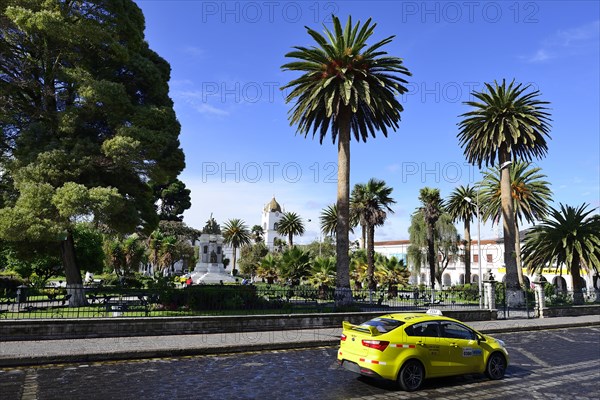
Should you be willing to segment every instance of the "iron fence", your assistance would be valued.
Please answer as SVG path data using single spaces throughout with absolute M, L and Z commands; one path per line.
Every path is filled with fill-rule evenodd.
M 40 289 L 20 286 L 15 292 L 0 292 L 0 318 L 9 319 L 140 317 L 203 315 L 230 315 L 245 314 L 329 312 L 349 310 L 358 311 L 394 311 L 425 310 L 433 307 L 443 309 L 479 308 L 479 295 L 477 291 L 451 289 L 435 291 L 423 288 L 382 290 L 353 290 L 353 304 L 343 310 L 336 309 L 337 292 L 333 288 L 301 286 L 235 285 L 200 285 L 184 288 L 167 287 L 147 289 L 133 289 L 114 287 L 59 288 L 51 287 Z

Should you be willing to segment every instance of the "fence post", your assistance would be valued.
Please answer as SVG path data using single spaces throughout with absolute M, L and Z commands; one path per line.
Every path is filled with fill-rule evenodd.
M 542 278 L 541 274 L 537 274 L 533 283 L 535 286 L 535 316 L 539 318 L 544 318 L 543 311 L 545 304 L 545 298 L 544 287 L 546 283 Z

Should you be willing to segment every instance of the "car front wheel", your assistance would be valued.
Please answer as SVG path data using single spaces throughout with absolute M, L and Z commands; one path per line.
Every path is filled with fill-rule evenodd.
M 398 383 L 401 388 L 406 391 L 414 391 L 420 388 L 425 378 L 424 369 L 421 363 L 415 360 L 408 360 L 402 367 L 398 375 Z
M 506 369 L 506 362 L 505 358 L 502 354 L 498 353 L 493 353 L 489 358 L 487 363 L 486 370 L 486 374 L 490 379 L 495 380 L 501 379 L 504 377 Z

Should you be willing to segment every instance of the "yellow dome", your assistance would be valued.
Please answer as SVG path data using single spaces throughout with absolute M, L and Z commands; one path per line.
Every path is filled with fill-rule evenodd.
M 279 204 L 276 200 L 274 196 L 271 201 L 268 203 L 267 204 L 264 209 L 265 212 L 282 212 L 281 206 Z

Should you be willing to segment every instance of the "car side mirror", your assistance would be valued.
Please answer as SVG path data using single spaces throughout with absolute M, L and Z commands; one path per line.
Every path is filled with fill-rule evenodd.
M 478 332 L 477 336 L 477 340 L 479 344 L 486 341 L 485 337 L 484 337 L 480 334 Z

